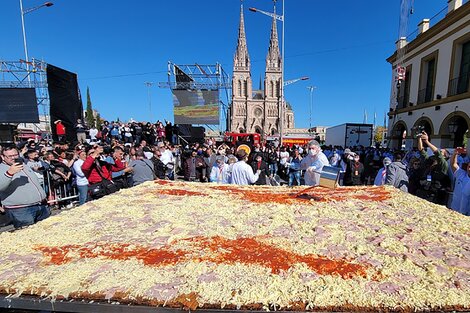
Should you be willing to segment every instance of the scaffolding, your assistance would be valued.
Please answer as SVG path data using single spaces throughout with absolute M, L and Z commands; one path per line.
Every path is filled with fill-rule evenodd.
M 219 90 L 219 102 L 222 109 L 218 111 L 222 111 L 222 121 L 227 122 L 228 121 L 229 109 L 231 106 L 231 97 L 229 91 L 232 87 L 230 78 L 219 63 L 207 65 L 196 64 L 191 64 L 177 65 L 170 61 L 168 63 L 168 81 L 158 83 L 159 88 L 168 88 L 172 90 Z M 219 129 L 221 124 L 219 120 Z M 220 96 L 220 92 L 224 93 Z M 221 100 L 225 98 L 225 102 Z M 206 126 L 210 128 L 207 124 Z
M 0 88 L 35 88 L 38 107 L 43 110 L 38 113 L 44 115 L 46 124 L 50 126 L 49 109 L 49 103 L 50 105 L 48 90 L 46 69 L 48 64 L 43 61 L 37 60 L 33 58 L 29 63 L 23 60 L 15 61 L 8 61 L 0 60 Z M 49 126 L 47 126 L 47 130 L 49 131 Z

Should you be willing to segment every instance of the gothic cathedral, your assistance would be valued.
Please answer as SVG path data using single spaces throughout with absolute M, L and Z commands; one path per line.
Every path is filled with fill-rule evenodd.
M 243 4 L 241 4 L 240 19 L 237 48 L 235 53 L 234 60 L 232 83 L 232 105 L 231 105 L 229 126 L 231 131 L 245 133 L 259 133 L 264 136 L 279 135 L 280 123 L 283 123 L 282 132 L 286 133 L 288 129 L 294 128 L 294 114 L 289 104 L 285 105 L 283 110 L 280 110 L 282 103 L 281 95 L 282 73 L 282 61 L 279 44 L 276 19 L 273 17 L 270 40 L 270 43 L 266 60 L 266 67 L 264 81 L 264 90 L 253 90 L 252 84 L 250 59 L 247 46 L 244 22 L 243 8 Z M 280 115 L 281 111 L 283 111 L 283 117 L 281 122 Z

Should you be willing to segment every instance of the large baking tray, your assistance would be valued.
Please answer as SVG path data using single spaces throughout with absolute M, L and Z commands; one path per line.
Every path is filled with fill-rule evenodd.
M 0 294 L 0 309 L 7 310 L 22 310 L 45 311 L 65 312 L 88 313 L 143 313 L 147 312 L 160 313 L 173 313 L 190 312 L 190 310 L 162 307 L 152 307 L 148 306 L 120 304 L 119 302 L 104 302 L 84 300 L 56 300 L 48 299 L 32 296 L 25 296 L 15 297 L 10 295 Z M 233 310 L 211 309 L 197 309 L 196 311 L 202 313 L 266 313 L 266 311 L 252 310 Z M 275 311 L 278 313 L 312 313 L 310 312 L 286 311 Z M 453 310 L 445 311 L 436 310 L 438 311 L 426 311 L 426 313 L 439 312 L 458 312 Z M 330 311 L 315 311 L 323 313 L 334 313 Z M 470 313 L 470 311 L 457 311 L 460 313 Z M 377 312 L 385 312 L 378 309 Z M 343 313 L 347 313 L 347 311 L 340 311 Z

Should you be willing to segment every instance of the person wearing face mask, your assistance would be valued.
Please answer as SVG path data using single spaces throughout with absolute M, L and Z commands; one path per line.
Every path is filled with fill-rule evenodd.
M 210 182 L 214 182 L 220 184 L 229 184 L 230 180 L 230 175 L 229 166 L 226 162 L 225 164 L 225 160 L 224 156 L 217 156 L 214 164 L 211 170 L 210 177 Z
M 320 175 L 322 170 L 324 166 L 328 166 L 329 162 L 327 158 L 321 149 L 319 143 L 315 140 L 311 140 L 307 146 L 308 148 L 308 155 L 302 159 L 301 164 L 301 169 L 306 171 L 304 176 L 305 184 L 310 186 L 314 186 L 319 185 L 320 181 Z
M 364 184 L 363 180 L 364 168 L 363 164 L 360 161 L 360 157 L 357 153 L 352 153 L 347 156 L 346 167 L 344 178 L 344 186 L 358 186 Z

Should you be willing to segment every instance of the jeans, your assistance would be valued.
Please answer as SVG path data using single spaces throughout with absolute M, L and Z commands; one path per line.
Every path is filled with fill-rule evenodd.
M 276 175 L 278 170 L 278 166 L 277 163 L 273 163 L 275 164 L 269 164 L 269 170 L 271 175 Z
M 33 205 L 35 206 L 24 207 L 26 208 L 8 209 L 6 210 L 8 215 L 12 221 L 15 228 L 20 228 L 26 226 L 31 225 L 37 222 L 45 219 L 50 216 L 50 208 L 46 205 Z
M 294 177 L 296 181 L 298 186 L 300 186 L 300 171 L 290 171 L 289 176 L 289 186 L 293 186 L 293 185 Z
M 87 202 L 88 192 L 88 185 L 83 185 L 85 186 L 77 186 L 79 198 L 79 205 L 82 205 Z

